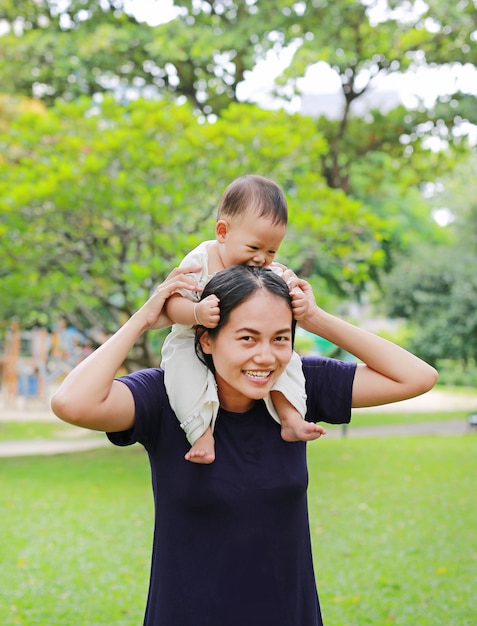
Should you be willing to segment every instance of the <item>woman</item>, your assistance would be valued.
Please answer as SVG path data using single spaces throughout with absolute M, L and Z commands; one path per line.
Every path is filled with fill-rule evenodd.
M 358 365 L 315 357 L 303 358 L 308 407 L 307 420 L 335 423 L 348 423 L 352 408 L 403 400 L 429 390 L 436 383 L 436 370 L 405 350 L 322 311 L 316 304 L 309 284 L 288 272 L 283 275 L 289 284 L 265 268 L 237 266 L 218 272 L 205 287 L 202 298 L 214 293 L 220 301 L 220 324 L 213 330 L 198 327 L 197 351 L 215 377 L 220 408 L 215 429 L 216 461 L 209 465 L 192 464 L 182 459 L 189 446 L 169 405 L 160 369 L 144 370 L 114 381 L 115 373 L 142 332 L 169 324 L 163 310 L 165 300 L 179 288 L 194 288 L 185 274 L 193 268 L 176 269 L 141 309 L 121 329 L 68 376 L 51 402 L 55 413 L 64 420 L 88 428 L 107 431 L 111 441 L 117 445 L 144 444 L 151 463 L 156 519 L 149 594 L 144 625 L 153 626 L 318 626 L 322 624 L 313 569 L 308 521 L 306 442 L 285 442 L 280 435 L 280 426 L 270 417 L 262 401 L 291 358 L 294 326 L 289 289 L 299 286 L 307 296 L 308 312 L 299 324 L 350 352 L 362 362 Z

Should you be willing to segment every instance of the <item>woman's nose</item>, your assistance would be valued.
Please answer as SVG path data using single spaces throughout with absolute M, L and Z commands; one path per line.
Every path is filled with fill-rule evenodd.
M 267 343 L 263 343 L 258 346 L 254 357 L 255 362 L 259 364 L 270 364 L 274 362 L 274 358 L 273 353 L 269 344 Z

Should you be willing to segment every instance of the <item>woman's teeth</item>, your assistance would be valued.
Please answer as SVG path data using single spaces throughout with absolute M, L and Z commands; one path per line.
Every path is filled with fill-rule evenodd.
M 252 378 L 258 378 L 262 379 L 266 378 L 270 375 L 270 371 L 256 371 L 244 370 L 244 374 Z

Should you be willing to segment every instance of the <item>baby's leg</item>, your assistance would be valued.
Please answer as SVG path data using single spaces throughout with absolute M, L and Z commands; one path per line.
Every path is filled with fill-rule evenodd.
M 326 430 L 320 425 L 304 420 L 299 412 L 286 398 L 281 392 L 271 390 L 271 397 L 276 410 L 280 419 L 281 427 L 281 436 L 286 441 L 309 441 L 319 438 L 321 435 L 326 434 Z
M 189 451 L 185 456 L 185 459 L 192 462 L 203 464 L 209 464 L 214 462 L 215 458 L 215 443 L 211 427 L 209 426 L 205 432 L 195 442 Z

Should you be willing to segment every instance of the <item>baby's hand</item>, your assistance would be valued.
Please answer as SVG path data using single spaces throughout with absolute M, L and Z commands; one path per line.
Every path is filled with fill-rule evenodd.
M 219 299 L 213 293 L 207 297 L 194 305 L 194 314 L 196 323 L 207 328 L 215 328 L 218 324 L 220 320 L 220 316 Z
M 304 318 L 308 312 L 309 306 L 309 302 L 303 290 L 299 287 L 293 287 L 290 292 L 292 299 L 292 307 L 294 319 L 298 321 Z

